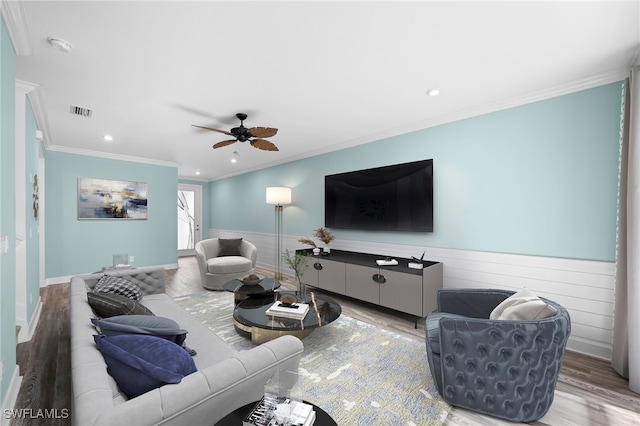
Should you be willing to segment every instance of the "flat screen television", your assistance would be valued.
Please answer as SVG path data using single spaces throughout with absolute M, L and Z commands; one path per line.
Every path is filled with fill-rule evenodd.
M 433 232 L 433 159 L 424 160 L 325 176 L 325 227 L 340 229 L 399 231 Z

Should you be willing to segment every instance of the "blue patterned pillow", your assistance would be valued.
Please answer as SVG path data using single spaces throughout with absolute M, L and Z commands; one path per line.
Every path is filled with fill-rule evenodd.
M 137 301 L 142 299 L 142 294 L 141 290 L 137 285 L 130 281 L 120 277 L 105 275 L 103 275 L 95 286 L 93 291 L 99 293 L 104 293 L 119 294 Z
M 117 383 L 120 390 L 130 398 L 134 398 L 147 392 L 167 384 L 177 384 L 186 376 L 197 371 L 193 358 L 181 347 L 168 340 L 154 336 L 132 334 L 112 336 L 94 335 L 95 344 L 102 354 L 107 365 L 107 370 Z

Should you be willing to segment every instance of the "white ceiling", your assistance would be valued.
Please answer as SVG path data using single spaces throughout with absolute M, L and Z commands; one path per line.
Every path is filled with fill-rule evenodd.
M 439 123 L 624 78 L 630 66 L 637 62 L 640 43 L 640 10 L 638 1 L 626 2 L 396 2 L 327 2 L 105 1 L 3 1 L 3 13 L 18 53 L 15 78 L 38 86 L 31 95 L 39 127 L 45 135 L 45 145 L 50 149 L 120 158 L 144 158 L 159 164 L 176 164 L 180 177 L 212 180 L 427 127 Z M 228 129 L 237 125 L 236 112 L 247 112 L 246 127 L 266 126 L 280 129 L 271 139 L 281 150 L 267 153 L 240 142 L 214 151 L 211 144 L 230 138 L 225 135 L 195 128 L 192 124 Z M 68 40 L 74 48 L 68 54 L 53 49 L 47 42 L 48 35 Z M 70 113 L 71 103 L 94 110 L 91 118 L 78 117 Z M 430 98 L 424 92 L 436 86 L 442 94 Z M 234 150 L 241 154 L 236 165 L 230 162 Z M 104 134 L 113 134 L 113 142 L 104 142 Z

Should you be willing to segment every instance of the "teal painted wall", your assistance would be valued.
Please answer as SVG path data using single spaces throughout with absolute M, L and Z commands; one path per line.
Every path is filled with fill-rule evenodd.
M 102 270 L 102 267 L 112 265 L 112 254 L 125 253 L 135 257 L 134 267 L 177 264 L 177 168 L 51 151 L 46 151 L 45 156 L 46 191 L 45 256 L 45 274 L 47 278 L 68 276 Z M 77 183 L 78 177 L 148 182 L 148 220 L 77 220 Z
M 16 368 L 16 339 L 15 322 L 16 314 L 15 306 L 16 300 L 15 281 L 16 277 L 15 222 L 15 53 L 3 20 L 0 25 L 0 236 L 7 237 L 9 244 L 9 251 L 0 256 L 0 360 L 4 361 L 5 368 L 3 380 L 0 384 L 0 401 L 4 401 L 11 378 Z
M 35 134 L 37 127 L 34 114 L 29 100 L 27 98 L 25 116 L 25 184 L 26 204 L 25 211 L 27 212 L 26 219 L 26 288 L 27 318 L 31 319 L 39 299 L 40 280 L 39 273 L 40 254 L 39 251 L 39 224 L 33 213 L 33 197 L 34 191 L 33 182 L 34 176 L 39 175 L 39 159 L 42 148 L 42 143 L 36 139 Z
M 211 228 L 273 233 L 273 207 L 265 204 L 265 187 L 270 186 L 292 186 L 293 204 L 285 207 L 284 234 L 297 236 L 307 235 L 324 224 L 324 175 L 429 158 L 434 158 L 434 233 L 410 233 L 333 230 L 337 239 L 355 240 L 423 246 L 606 261 L 615 259 L 616 215 L 620 113 L 622 81 L 579 92 L 426 129 L 214 182 L 210 184 Z

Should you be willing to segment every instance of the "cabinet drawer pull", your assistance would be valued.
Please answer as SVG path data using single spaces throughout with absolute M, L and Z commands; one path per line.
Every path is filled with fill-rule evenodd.
M 375 274 L 372 276 L 372 280 L 377 283 L 379 284 L 383 284 L 386 283 L 386 278 L 384 275 L 380 274 Z
M 314 269 L 319 271 L 323 269 L 323 267 L 321 263 L 317 262 L 316 263 L 315 262 L 313 266 L 314 268 Z

